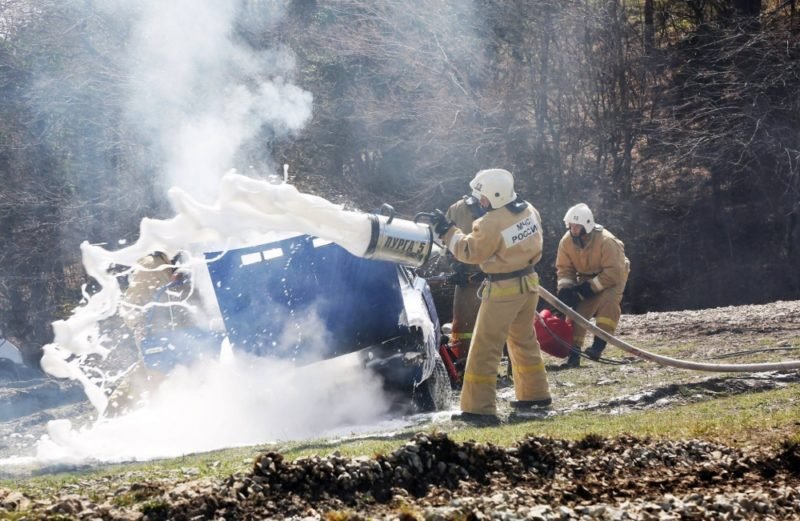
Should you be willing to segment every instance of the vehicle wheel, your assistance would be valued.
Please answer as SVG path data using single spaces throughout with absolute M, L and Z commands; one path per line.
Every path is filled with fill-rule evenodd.
M 412 398 L 414 408 L 419 412 L 432 412 L 447 409 L 451 405 L 452 393 L 450 379 L 444 363 L 438 353 L 436 353 L 436 360 L 433 373 L 415 389 Z

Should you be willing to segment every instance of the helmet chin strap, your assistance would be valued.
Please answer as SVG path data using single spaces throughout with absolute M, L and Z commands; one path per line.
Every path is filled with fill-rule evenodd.
M 588 235 L 584 227 L 582 225 L 581 229 L 581 233 L 577 236 L 573 235 L 570 231 L 570 236 L 573 242 L 573 244 L 579 248 L 583 248 L 583 244 L 582 239 L 587 235 Z

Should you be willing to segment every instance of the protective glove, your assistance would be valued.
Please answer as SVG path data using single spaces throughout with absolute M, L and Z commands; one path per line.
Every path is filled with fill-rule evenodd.
M 589 282 L 586 281 L 574 287 L 581 300 L 591 297 L 595 294 Z
M 557 298 L 562 302 L 569 307 L 573 309 L 577 306 L 581 299 L 580 298 L 576 287 L 566 287 L 558 290 L 557 294 Z
M 441 210 L 437 209 L 433 212 L 430 223 L 438 237 L 441 238 L 455 225 L 452 221 L 448 220 L 445 214 Z

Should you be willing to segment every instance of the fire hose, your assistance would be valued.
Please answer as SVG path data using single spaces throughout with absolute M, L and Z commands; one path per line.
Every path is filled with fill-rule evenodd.
M 637 357 L 663 365 L 685 369 L 714 372 L 763 372 L 800 369 L 800 360 L 793 360 L 782 362 L 743 364 L 716 364 L 686 361 L 652 353 L 636 347 L 602 330 L 580 315 L 571 308 L 567 306 L 544 288 L 540 286 L 539 293 L 542 298 L 576 323 L 611 344 Z

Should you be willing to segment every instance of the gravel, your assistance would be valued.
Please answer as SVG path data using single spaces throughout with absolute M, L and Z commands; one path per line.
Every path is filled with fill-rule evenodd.
M 10 490 L 0 490 L 0 507 L 9 513 L 26 511 L 31 518 L 60 515 L 70 519 L 134 520 L 265 519 L 414 519 L 438 520 L 489 519 L 507 520 L 518 519 L 642 519 L 800 519 L 800 445 L 787 443 L 777 450 L 735 448 L 702 440 L 656 441 L 626 437 L 607 439 L 591 436 L 575 442 L 529 437 L 508 448 L 472 442 L 456 443 L 445 433 L 419 434 L 388 456 L 345 458 L 335 454 L 324 457 L 315 456 L 287 462 L 280 453 L 268 452 L 257 457 L 250 472 L 235 474 L 220 482 L 200 481 L 177 484 L 141 483 L 113 493 L 134 495 L 139 503 L 127 507 L 115 505 L 113 498 L 82 489 L 80 494 L 69 492 L 50 502 L 37 501 Z

